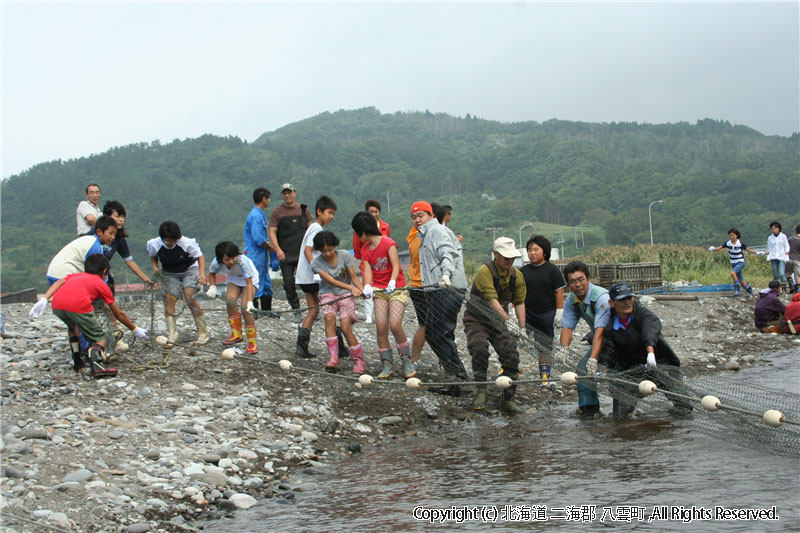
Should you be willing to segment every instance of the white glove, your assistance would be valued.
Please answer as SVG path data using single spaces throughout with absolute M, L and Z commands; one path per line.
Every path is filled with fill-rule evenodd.
M 390 280 L 390 281 L 385 289 L 385 293 L 388 295 L 392 294 L 395 291 L 396 287 L 396 280 Z
M 254 306 L 254 305 L 252 301 L 247 301 L 246 304 L 246 310 L 247 312 L 252 314 L 257 310 Z
M 758 251 L 757 254 L 757 255 L 761 256 L 766 255 L 766 253 L 762 251 Z
M 140 340 L 148 338 L 147 337 L 148 333 L 146 329 L 139 327 L 135 327 L 134 331 L 133 329 L 133 334 L 136 339 L 140 339 Z
M 715 251 L 716 249 L 716 247 L 712 245 L 713 246 L 709 246 L 709 251 Z
M 43 315 L 46 310 L 48 302 L 47 298 L 41 297 L 38 301 L 29 312 L 29 316 L 33 318 L 39 318 Z
M 655 355 L 654 353 L 648 353 L 647 356 L 646 368 L 650 370 L 655 369 L 657 366 Z
M 320 274 L 316 273 L 318 274 L 314 274 L 313 279 L 313 283 L 321 283 L 321 278 Z
M 563 309 L 556 309 L 554 322 L 554 326 L 557 328 L 561 327 L 562 318 L 563 314 Z
M 364 286 L 363 295 L 364 293 L 365 298 L 372 298 L 372 297 L 374 293 L 372 286 L 368 284 Z
M 218 291 L 215 285 L 211 285 L 207 290 L 206 294 L 210 299 L 214 299 L 218 297 Z
M 587 375 L 591 376 L 595 374 L 597 370 L 597 360 L 590 357 L 587 361 L 586 366 Z
M 449 275 L 445 274 L 443 274 L 438 284 L 440 288 L 449 288 L 451 285 L 451 283 Z

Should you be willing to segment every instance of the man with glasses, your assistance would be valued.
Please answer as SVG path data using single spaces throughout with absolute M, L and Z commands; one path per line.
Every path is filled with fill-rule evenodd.
M 610 318 L 610 308 L 608 290 L 590 283 L 589 267 L 584 262 L 574 261 L 565 266 L 563 272 L 570 290 L 563 309 L 560 345 L 567 347 L 571 344 L 574 329 L 582 317 L 592 330 L 592 340 L 590 348 L 578 363 L 578 372 L 582 375 L 594 375 L 597 369 L 597 361 L 603 342 L 603 335 Z M 583 381 L 579 381 L 577 386 L 580 415 L 593 418 L 599 415 L 599 400 L 596 391 L 586 386 Z

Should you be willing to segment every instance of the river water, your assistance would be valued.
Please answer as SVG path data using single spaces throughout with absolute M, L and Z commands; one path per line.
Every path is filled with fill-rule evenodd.
M 471 531 L 490 529 L 541 529 L 555 526 L 563 530 L 609 528 L 705 531 L 800 531 L 800 461 L 795 457 L 775 456 L 697 432 L 690 423 L 680 420 L 582 421 L 574 417 L 572 403 L 511 419 L 500 415 L 481 417 L 471 425 L 437 437 L 413 437 L 331 463 L 328 476 L 297 476 L 289 481 L 311 483 L 315 486 L 288 504 L 270 500 L 235 515 L 205 524 L 205 531 L 220 532 L 411 530 L 446 527 Z M 733 379 L 754 380 L 766 387 L 800 393 L 800 350 L 771 355 L 772 365 L 744 370 Z M 775 509 L 779 520 L 716 520 L 714 514 L 732 509 Z M 428 522 L 441 509 L 456 509 L 466 521 Z

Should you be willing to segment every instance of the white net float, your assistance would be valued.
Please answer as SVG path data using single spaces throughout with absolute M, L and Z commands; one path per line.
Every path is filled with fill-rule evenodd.
M 658 389 L 657 385 L 653 382 L 649 380 L 644 380 L 639 383 L 639 391 L 642 395 L 647 396 L 652 395 Z
M 415 377 L 414 377 L 407 379 L 405 383 L 407 388 L 414 390 L 418 390 L 420 389 L 422 384 L 421 380 Z
M 711 395 L 706 395 L 701 399 L 701 403 L 702 407 L 708 411 L 713 412 L 718 410 L 721 404 L 720 400 L 716 397 Z
M 284 371 L 288 371 L 292 369 L 292 364 L 290 361 L 286 360 L 280 360 L 278 363 L 279 368 Z
M 560 380 L 563 385 L 575 385 L 577 382 L 577 373 L 570 371 L 561 373 Z
M 362 374 L 359 378 L 358 380 L 361 385 L 367 387 L 372 385 L 374 380 L 374 378 L 370 375 L 366 374 Z
M 784 421 L 784 415 L 779 410 L 771 409 L 764 413 L 763 418 L 765 423 L 772 427 L 778 427 L 782 425 Z
M 168 340 L 166 336 L 160 335 L 154 338 L 156 343 L 162 346 L 165 346 L 168 342 Z
M 234 359 L 236 351 L 231 348 L 227 348 L 222 351 L 221 354 L 222 359 L 229 360 L 230 360 Z
M 500 376 L 495 380 L 495 385 L 500 389 L 507 389 L 511 387 L 512 385 L 512 379 L 507 376 Z

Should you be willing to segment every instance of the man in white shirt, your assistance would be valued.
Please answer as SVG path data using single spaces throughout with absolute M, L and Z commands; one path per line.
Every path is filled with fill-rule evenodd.
M 87 186 L 85 191 L 86 199 L 80 202 L 76 211 L 77 231 L 78 235 L 84 235 L 91 230 L 95 224 L 97 219 L 103 215 L 102 211 L 98 206 L 101 194 L 99 185 L 92 183 Z

